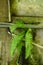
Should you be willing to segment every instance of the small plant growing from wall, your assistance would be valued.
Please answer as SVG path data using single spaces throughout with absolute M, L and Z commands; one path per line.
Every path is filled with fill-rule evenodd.
M 16 49 L 18 50 L 18 58 L 19 58 L 22 48 L 23 45 L 25 45 L 25 59 L 27 59 L 31 54 L 31 53 L 33 46 L 32 44 L 33 42 L 32 29 L 28 28 L 24 28 L 25 26 L 25 24 L 21 21 L 16 21 L 16 23 L 14 25 L 10 26 L 10 30 L 12 34 L 13 33 L 11 45 L 11 57 L 13 57 Z M 18 27 L 19 29 L 20 30 L 18 34 L 14 33 L 14 32 Z M 23 42 L 24 40 L 24 44 Z M 17 60 L 18 62 L 18 59 Z
M 38 44 L 40 42 L 40 40 L 39 41 L 37 41 L 40 38 L 40 39 L 42 39 L 42 37 L 41 38 L 40 37 L 39 38 L 36 37 L 40 36 L 41 33 L 40 34 L 36 35 L 36 31 L 37 29 L 33 29 L 28 27 L 26 27 L 26 24 L 23 21 L 20 20 L 16 20 L 14 24 L 10 26 L 10 30 L 12 35 L 12 40 L 11 40 L 11 49 L 10 49 L 10 54 L 13 60 L 13 56 L 15 61 L 15 57 L 19 56 L 18 57 L 15 62 L 16 62 L 16 65 L 18 64 L 18 60 L 19 60 L 19 58 L 22 53 L 21 53 L 23 51 L 25 55 L 24 56 L 25 56 L 25 60 L 27 60 L 28 59 L 28 64 L 27 65 L 42 65 L 43 64 L 43 62 L 41 61 L 42 60 L 42 57 L 41 56 L 42 56 L 42 54 L 41 55 L 39 51 L 43 48 L 43 46 L 42 46 Z M 25 64 L 22 64 L 22 62 L 19 61 L 20 62 L 19 65 L 26 65 L 26 63 L 24 62 Z M 25 52 L 22 49 L 23 46 L 25 47 Z M 22 60 L 24 61 L 22 56 Z M 15 53 L 17 54 L 15 55 Z M 14 57 L 14 55 L 16 56 Z M 38 29 L 40 31 L 40 30 Z M 36 39 L 37 38 L 37 39 Z M 41 43 L 40 43 L 41 44 Z M 17 52 L 17 53 L 16 52 Z M 40 61 L 40 62 L 39 62 Z

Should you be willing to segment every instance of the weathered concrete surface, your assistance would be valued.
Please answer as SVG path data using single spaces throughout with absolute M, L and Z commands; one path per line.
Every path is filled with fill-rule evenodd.
M 0 22 L 8 22 L 9 20 L 8 8 L 8 0 L 0 0 Z
M 11 0 L 11 7 L 12 5 L 11 10 L 15 15 L 17 15 L 24 16 L 22 15 L 27 16 L 43 16 L 43 0 Z
M 40 49 L 38 46 L 38 49 L 37 49 L 41 57 L 41 61 L 43 64 L 43 48 L 42 49 L 43 46 L 43 33 L 43 29 L 38 29 L 37 31 L 36 29 L 36 34 L 35 41 L 36 39 L 36 44 L 40 44 L 38 45 L 42 46 Z
M 35 32 L 36 34 L 34 40 L 35 43 L 33 44 L 39 44 L 36 46 L 37 45 L 33 45 L 33 48 L 32 53 L 30 59 L 31 57 L 30 62 L 31 62 L 30 65 L 32 64 L 33 65 L 43 65 L 43 47 L 42 49 L 43 45 L 43 29 L 36 29 Z
M 1 45 L 0 52 L 0 56 L 1 60 L 0 58 L 1 62 L 1 65 L 8 65 L 8 61 L 10 61 L 10 49 L 11 37 L 8 33 L 8 30 L 5 28 L 0 28 L 0 41 Z
M 38 22 L 42 23 L 43 21 L 43 17 L 12 17 L 12 20 L 13 24 L 16 20 L 20 20 L 23 21 L 25 23 L 37 23 Z

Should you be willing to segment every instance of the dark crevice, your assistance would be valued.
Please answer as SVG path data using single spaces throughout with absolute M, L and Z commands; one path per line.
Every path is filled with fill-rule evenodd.
M 22 65 L 28 65 L 28 59 L 25 59 L 25 46 L 23 46 L 22 49 L 21 56 L 20 54 L 19 61 L 18 62 Z

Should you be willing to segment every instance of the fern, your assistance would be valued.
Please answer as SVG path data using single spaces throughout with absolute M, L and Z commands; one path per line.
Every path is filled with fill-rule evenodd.
M 13 32 L 16 28 L 20 27 L 18 28 L 22 27 L 20 28 L 24 27 L 24 23 L 21 21 L 16 21 L 16 23 L 10 26 L 10 31 Z
M 25 49 L 26 47 L 25 58 L 27 59 L 31 53 L 32 47 L 32 29 L 28 29 L 27 33 L 26 31 L 25 40 Z
M 24 31 L 18 34 L 13 36 L 11 44 L 11 56 L 13 56 L 13 52 L 14 53 L 17 47 L 19 55 L 21 51 L 22 46 L 21 43 L 21 42 L 25 34 L 25 49 L 26 47 L 25 53 L 25 57 L 26 59 L 30 56 L 31 52 L 33 46 L 32 45 L 33 40 L 32 39 L 32 29 L 28 29 L 28 32 L 27 30 L 26 35 Z M 13 32 L 16 28 L 20 27 L 19 28 L 25 27 L 25 24 L 21 21 L 16 21 L 16 23 L 10 26 L 10 31 Z M 26 27 L 26 29 L 27 29 L 27 28 Z
M 24 31 L 20 33 L 21 34 L 16 35 L 12 38 L 11 47 L 11 56 L 13 56 L 13 54 L 17 46 L 18 45 L 19 45 L 24 36 Z M 19 49 L 19 48 L 18 47 L 18 49 Z

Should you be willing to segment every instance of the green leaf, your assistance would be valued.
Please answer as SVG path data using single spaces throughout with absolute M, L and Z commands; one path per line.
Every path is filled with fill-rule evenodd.
M 9 27 L 11 32 L 12 32 L 18 27 L 14 24 Z
M 32 29 L 28 29 L 28 31 L 26 33 L 25 40 L 25 44 L 26 50 L 25 57 L 26 59 L 30 56 L 32 48 L 32 41 L 33 43 L 32 36 Z
M 23 27 L 24 25 L 25 24 L 21 21 L 16 21 L 16 23 L 10 26 L 10 31 L 12 32 L 18 27 Z
M 18 34 L 19 35 L 14 35 L 13 39 L 12 37 L 11 48 L 11 56 L 13 56 L 13 54 L 17 46 L 21 41 L 24 36 L 24 31 Z
M 17 46 L 18 52 L 20 56 L 22 45 L 21 41 Z

